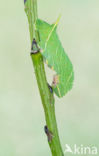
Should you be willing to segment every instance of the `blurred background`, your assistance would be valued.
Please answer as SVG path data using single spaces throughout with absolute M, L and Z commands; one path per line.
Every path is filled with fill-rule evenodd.
M 56 113 L 58 125 L 59 133 L 61 140 L 63 150 L 65 150 L 65 144 L 69 144 L 71 146 L 75 145 L 73 144 L 88 146 L 95 146 L 99 149 L 99 0 L 53 0 L 38 0 L 38 7 L 39 17 L 51 23 L 55 22 L 60 13 L 62 16 L 58 28 L 58 33 L 65 49 L 73 64 L 75 73 L 75 79 L 74 83 L 73 88 L 66 96 L 60 99 L 55 96 L 56 104 Z M 11 0 L 9 1 L 1 1 L 0 4 L 0 156 L 51 156 L 50 150 L 48 145 L 46 136 L 43 129 L 45 124 L 45 119 L 40 97 L 38 89 L 30 56 L 30 42 L 27 18 L 24 11 L 24 5 L 22 0 Z M 50 77 L 52 73 L 46 69 L 48 78 Z

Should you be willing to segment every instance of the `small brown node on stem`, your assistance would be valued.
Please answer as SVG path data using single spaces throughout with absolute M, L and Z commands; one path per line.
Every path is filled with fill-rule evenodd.
M 51 131 L 50 132 L 47 126 L 44 126 L 44 130 L 48 138 L 48 142 L 51 142 L 53 137 L 53 135 Z

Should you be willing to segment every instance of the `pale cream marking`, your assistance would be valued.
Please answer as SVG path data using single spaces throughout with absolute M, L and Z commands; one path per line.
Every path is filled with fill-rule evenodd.
M 69 81 L 72 76 L 73 73 L 72 70 L 66 82 L 66 87 Z
M 46 59 L 46 63 L 48 66 L 48 61 Z
M 59 82 L 59 75 L 54 75 L 53 80 L 53 82 L 52 82 L 55 87 Z
M 61 96 L 61 95 L 59 87 L 57 85 L 57 89 L 59 93 L 60 98 Z
M 54 67 L 51 67 L 52 70 L 54 70 Z

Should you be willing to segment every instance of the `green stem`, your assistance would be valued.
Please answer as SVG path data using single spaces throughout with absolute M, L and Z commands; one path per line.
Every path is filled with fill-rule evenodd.
M 52 135 L 52 139 L 49 141 L 48 141 L 52 154 L 52 156 L 63 156 L 63 154 L 59 138 L 58 133 L 57 125 L 56 121 L 55 112 L 54 98 L 53 93 L 51 93 L 48 87 L 47 81 L 46 78 L 45 71 L 44 67 L 43 58 L 40 52 L 39 52 L 35 54 L 31 54 L 31 56 L 33 63 L 35 71 L 35 73 L 41 98 L 45 114 L 46 124 L 48 128 L 48 130 Z M 37 18 L 37 0 L 27 0 L 25 3 L 25 10 L 28 18 L 30 34 L 31 42 L 32 43 L 33 38 L 35 38 L 37 42 L 38 39 L 35 27 L 35 25 Z

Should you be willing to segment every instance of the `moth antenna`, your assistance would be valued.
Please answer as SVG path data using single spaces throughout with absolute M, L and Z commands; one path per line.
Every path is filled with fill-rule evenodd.
M 61 16 L 61 13 L 54 24 L 56 26 L 57 26 L 60 20 Z

